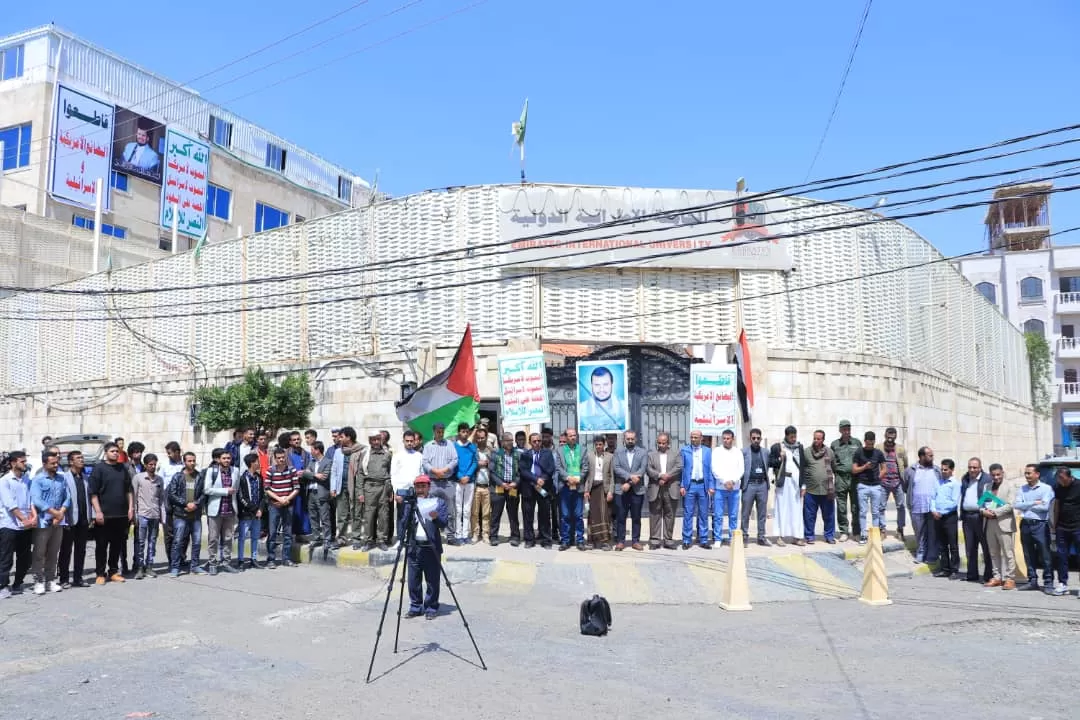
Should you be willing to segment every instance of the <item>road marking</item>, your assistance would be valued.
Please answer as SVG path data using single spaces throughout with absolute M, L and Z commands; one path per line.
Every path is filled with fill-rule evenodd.
M 810 557 L 801 555 L 792 555 L 776 556 L 769 559 L 784 570 L 790 573 L 807 586 L 808 590 L 827 597 L 850 597 L 855 593 L 850 587 L 841 581 Z
M 647 582 L 638 569 L 631 563 L 621 563 L 617 565 L 593 565 L 593 572 L 596 586 L 600 594 L 606 596 L 609 601 L 625 603 L 646 603 L 651 602 L 652 596 Z
M 0 663 L 0 679 L 41 672 L 54 666 L 69 663 L 110 658 L 126 652 L 143 652 L 149 650 L 169 649 L 179 647 L 190 647 L 202 643 L 194 633 L 183 631 L 176 631 L 143 638 L 72 647 L 51 654 L 19 659 Z
M 536 583 L 537 573 L 537 567 L 536 563 L 504 560 L 496 560 L 492 571 L 487 581 L 487 588 L 489 592 L 517 594 L 524 594 L 529 592 Z
M 689 562 L 685 565 L 705 592 L 706 601 L 711 604 L 715 604 L 721 601 L 726 583 L 727 572 L 726 567 L 716 564 L 706 564 L 702 562 Z

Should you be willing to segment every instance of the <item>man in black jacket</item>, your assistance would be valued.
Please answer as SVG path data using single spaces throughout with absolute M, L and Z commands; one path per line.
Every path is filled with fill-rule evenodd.
M 259 459 L 257 453 L 250 453 L 242 459 L 247 469 L 243 474 L 236 494 L 238 523 L 237 528 L 237 547 L 236 564 L 237 568 L 243 570 L 263 567 L 257 563 L 257 548 L 259 540 L 264 501 L 265 497 L 262 488 L 262 482 L 259 471 Z M 249 540 L 250 552 L 248 559 L 244 558 L 245 539 Z
M 989 582 L 993 575 L 988 541 L 985 531 L 985 519 L 980 512 L 981 508 L 980 498 L 991 481 L 990 475 L 982 471 L 981 460 L 974 456 L 968 462 L 968 471 L 961 480 L 960 517 L 962 523 L 967 559 L 967 582 Z M 978 554 L 982 547 L 983 567 L 982 577 L 978 571 Z
M 192 574 L 205 574 L 199 564 L 199 554 L 201 542 L 201 519 L 204 500 L 204 476 L 196 470 L 195 453 L 189 452 L 183 455 L 184 470 L 174 476 L 170 482 L 166 491 L 166 503 L 172 510 L 174 526 L 173 546 L 170 550 L 170 577 L 175 578 L 179 576 L 181 559 L 185 545 L 190 537 L 192 551 L 190 567 Z
M 91 501 L 94 511 L 94 521 L 97 527 L 95 539 L 96 569 L 96 584 L 104 585 L 107 577 L 114 582 L 125 582 L 119 571 L 120 556 L 126 545 L 129 525 L 133 517 L 133 489 L 130 475 L 124 465 L 119 462 L 119 447 L 114 443 L 107 443 L 104 448 L 104 462 L 96 465 L 89 479 Z
M 530 548 L 535 546 L 534 519 L 538 512 L 538 530 L 541 547 L 548 548 L 552 547 L 551 521 L 552 503 L 555 496 L 554 479 L 556 470 L 554 457 L 551 450 L 542 447 L 540 434 L 534 433 L 529 438 L 530 447 L 521 454 L 519 465 L 525 547 Z

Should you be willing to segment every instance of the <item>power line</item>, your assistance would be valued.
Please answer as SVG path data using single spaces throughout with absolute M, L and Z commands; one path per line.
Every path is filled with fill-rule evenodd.
M 572 228 L 529 236 L 529 240 L 547 239 L 658 220 L 686 214 L 714 210 L 763 199 L 780 199 L 791 197 L 787 192 L 800 189 L 820 191 L 880 182 L 885 180 L 1009 157 L 1080 142 L 1080 138 L 1071 138 L 992 155 L 945 163 L 920 168 L 910 166 L 968 155 L 1080 128 L 1076 125 L 1054 129 L 978 147 L 898 163 L 881 168 L 745 195 L 739 198 L 661 211 L 649 214 L 618 219 L 583 228 Z M 369 263 L 243 280 L 156 288 L 112 288 L 105 291 L 56 287 L 39 288 L 0 286 L 0 291 L 57 295 L 97 295 L 102 292 L 121 295 L 131 295 L 292 281 L 312 277 L 323 277 L 355 271 L 377 269 L 387 266 L 399 267 L 414 260 L 426 264 L 431 263 L 430 254 L 418 254 Z M 448 254 L 470 254 L 475 259 L 475 251 L 502 248 L 522 240 L 512 239 L 447 250 L 441 259 L 446 260 Z M 815 201 L 808 206 L 852 201 L 882 194 L 895 194 L 941 186 L 947 182 L 906 189 L 886 189 L 846 199 Z M 949 182 L 960 182 L 1004 175 L 1014 171 L 971 176 Z M 1015 173 L 1055 164 L 1029 166 Z M 778 213 L 794 212 L 795 208 L 786 208 L 774 211 Z M 885 174 L 881 173 L 905 167 L 910 169 Z M 730 218 L 720 218 L 705 222 L 724 222 Z M 858 180 L 869 175 L 882 175 L 866 180 Z M 578 242 L 573 240 L 562 244 L 569 245 Z M 632 231 L 622 234 L 636 234 Z
M 129 316 L 127 320 L 151 320 L 209 316 L 233 313 L 240 310 L 255 312 L 352 301 L 458 289 L 488 284 L 535 278 L 538 274 L 531 273 L 522 275 L 495 277 L 431 287 L 414 288 L 376 293 L 317 299 L 244 308 L 216 308 L 212 310 L 154 315 Z M 778 235 L 745 243 L 733 244 L 727 247 L 784 238 L 799 237 L 838 230 L 851 229 L 882 223 L 933 215 L 992 204 L 996 200 L 989 200 L 961 204 L 888 217 L 883 216 L 869 220 Z M 541 276 L 615 266 L 635 262 L 635 259 L 623 259 L 572 267 L 555 268 L 545 271 Z M 650 259 L 681 256 L 702 250 L 698 248 L 654 254 Z M 48 321 L 58 319 L 55 313 L 45 317 L 0 317 L 1 320 Z M 1037 193 L 1041 195 L 1074 191 L 1080 189 L 1080 185 L 1072 185 Z M 109 317 L 89 317 L 82 315 L 77 318 L 65 318 L 84 322 L 110 321 Z M 712 233 L 701 233 L 668 238 L 682 240 L 703 237 Z M 230 300 L 214 300 L 212 304 L 248 302 L 244 297 Z M 133 307 L 124 310 L 153 309 Z M 312 289 L 310 293 L 319 293 L 321 289 Z M 88 312 L 84 310 L 79 311 L 66 310 L 61 312 Z M 174 308 L 180 304 L 169 304 Z M 1080 175 L 1078 171 L 1070 175 Z
M 806 174 L 806 179 L 810 176 L 815 166 L 837 111 L 841 97 L 845 88 L 848 77 L 853 64 L 872 5 L 873 0 L 867 0 L 858 26 L 857 32 L 849 53 L 837 92 L 834 99 L 827 121 Z

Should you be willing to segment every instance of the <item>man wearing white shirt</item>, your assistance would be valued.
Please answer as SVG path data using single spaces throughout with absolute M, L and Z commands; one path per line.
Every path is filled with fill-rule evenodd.
M 418 441 L 417 434 L 411 429 L 405 431 L 403 435 L 404 452 L 392 454 L 390 477 L 392 491 L 395 497 L 402 492 L 412 487 L 415 479 L 422 474 L 423 453 L 417 449 Z M 400 502 L 396 504 L 397 510 L 397 520 L 395 527 L 400 526 L 402 510 Z
M 745 466 L 743 452 L 734 445 L 734 431 L 727 429 L 722 432 L 722 445 L 712 451 L 712 472 L 714 477 L 716 490 L 714 498 L 712 533 L 713 542 L 719 542 L 725 546 L 730 544 L 733 531 L 738 528 L 738 515 L 741 491 L 741 484 Z M 723 524 L 725 516 L 727 520 L 726 531 Z

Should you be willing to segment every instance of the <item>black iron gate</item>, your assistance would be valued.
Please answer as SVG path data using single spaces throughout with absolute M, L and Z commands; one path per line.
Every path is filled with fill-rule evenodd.
M 690 359 L 662 347 L 654 346 L 611 346 L 599 350 L 580 360 L 626 360 L 628 373 L 628 396 L 630 416 L 630 428 L 638 432 L 640 444 L 649 449 L 654 448 L 657 435 L 664 431 L 671 435 L 672 446 L 678 447 L 689 440 Z M 556 433 L 577 426 L 576 408 L 577 396 L 576 359 L 568 359 L 564 365 L 546 368 L 552 416 L 552 426 Z

